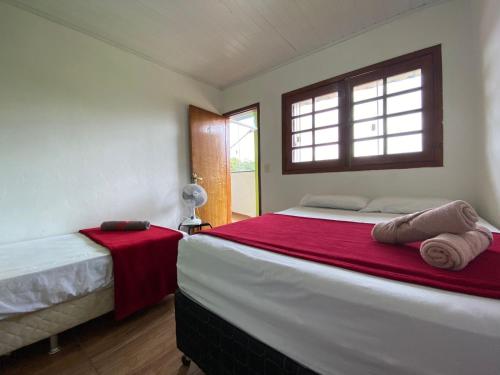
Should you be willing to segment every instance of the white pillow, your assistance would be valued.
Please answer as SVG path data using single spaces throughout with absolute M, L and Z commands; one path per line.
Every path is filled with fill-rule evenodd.
M 306 194 L 300 202 L 300 206 L 314 207 L 329 208 L 333 208 L 349 210 L 359 210 L 365 207 L 369 201 L 369 199 L 364 197 L 359 196 L 337 195 L 316 195 Z
M 399 213 L 406 214 L 421 211 L 426 209 L 438 207 L 451 202 L 451 200 L 439 198 L 414 198 L 392 197 L 380 197 L 372 200 L 367 206 L 360 210 L 362 212 L 366 212 Z

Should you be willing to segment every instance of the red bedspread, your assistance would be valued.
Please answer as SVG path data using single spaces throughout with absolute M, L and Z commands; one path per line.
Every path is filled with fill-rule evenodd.
M 260 217 L 219 227 L 212 230 L 201 232 L 202 235 L 211 235 L 258 248 L 286 255 L 348 269 L 381 277 L 463 293 L 492 298 L 500 299 L 500 234 L 494 234 L 494 241 L 490 248 L 473 261 L 462 271 L 447 271 L 431 267 L 424 262 L 419 253 L 419 243 L 403 245 L 394 245 L 378 243 L 371 238 L 371 231 L 373 224 L 358 223 L 298 217 L 276 214 L 268 214 Z
M 113 261 L 115 305 L 115 319 L 122 319 L 134 312 L 157 303 L 167 295 L 174 292 L 177 287 L 177 278 L 176 267 L 178 242 L 182 237 L 181 233 L 165 228 L 152 225 L 149 230 L 141 231 L 102 231 L 98 228 L 85 229 L 80 232 L 99 244 L 110 250 Z

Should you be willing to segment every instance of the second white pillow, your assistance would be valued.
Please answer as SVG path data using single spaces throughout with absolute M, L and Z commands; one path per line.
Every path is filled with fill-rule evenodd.
M 369 199 L 361 196 L 339 195 L 318 195 L 306 194 L 300 202 L 301 206 L 313 207 L 328 208 L 332 208 L 350 210 L 359 210 L 365 207 L 368 203 Z
M 382 197 L 373 199 L 367 206 L 360 210 L 362 212 L 383 212 L 381 213 L 407 214 L 441 206 L 450 202 L 451 200 L 440 198 L 415 198 L 393 197 Z

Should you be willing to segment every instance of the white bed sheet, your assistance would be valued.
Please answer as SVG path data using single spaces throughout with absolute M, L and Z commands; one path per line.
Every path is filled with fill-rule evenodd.
M 29 241 L 0 245 L 0 320 L 19 314 L 32 312 L 74 299 L 113 285 L 113 270 L 112 261 L 109 251 L 81 234 L 70 234 Z
M 182 291 L 207 308 L 248 333 L 321 374 L 350 375 L 378 374 L 382 375 L 397 374 L 498 375 L 500 371 L 500 301 L 390 280 L 277 254 L 209 236 L 198 235 L 185 238 L 180 242 L 178 264 L 178 282 Z M 281 212 L 290 215 L 375 223 L 398 215 L 376 213 L 363 213 L 341 210 L 298 207 Z

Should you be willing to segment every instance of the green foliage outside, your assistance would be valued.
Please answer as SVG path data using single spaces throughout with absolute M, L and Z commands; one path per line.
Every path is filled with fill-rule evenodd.
M 255 162 L 247 160 L 243 161 L 237 158 L 231 158 L 230 160 L 231 168 L 231 172 L 240 172 L 251 171 L 255 171 Z

